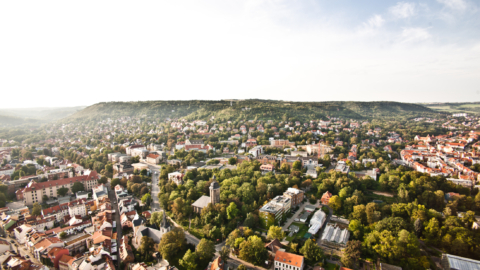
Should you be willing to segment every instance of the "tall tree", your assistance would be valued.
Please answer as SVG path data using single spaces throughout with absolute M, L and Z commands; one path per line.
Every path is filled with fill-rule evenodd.
M 207 239 L 203 238 L 202 238 L 196 248 L 196 252 L 195 252 L 198 258 L 202 265 L 203 264 L 208 263 L 213 257 L 215 253 L 215 246 L 213 242 Z
M 37 202 L 33 204 L 32 213 L 33 216 L 36 216 L 41 215 L 42 208 L 40 204 Z
M 197 257 L 196 254 L 189 249 L 188 249 L 186 253 L 184 254 L 183 258 L 179 260 L 180 265 L 184 268 L 188 270 L 195 270 L 197 269 L 197 265 L 196 261 Z
M 173 258 L 177 255 L 179 251 L 183 251 L 186 245 L 186 241 L 184 231 L 180 228 L 175 228 L 170 231 L 164 234 L 158 246 L 160 254 L 167 260 L 171 260 Z
M 141 239 L 141 243 L 138 249 L 138 251 L 144 261 L 150 261 L 151 259 L 154 248 L 155 243 L 152 238 L 151 238 L 147 236 L 143 236 Z
M 239 211 L 236 204 L 233 202 L 231 202 L 227 208 L 226 210 L 227 212 L 227 216 L 229 220 L 231 220 L 237 217 Z
M 76 193 L 80 191 L 85 191 L 85 188 L 83 183 L 79 182 L 75 182 L 71 188 L 72 193 Z
M 281 227 L 277 226 L 270 226 L 269 231 L 268 229 L 267 239 L 274 240 L 272 239 L 277 239 L 281 241 L 285 236 L 285 234 L 282 229 Z
M 322 260 L 324 256 L 322 249 L 317 245 L 316 245 L 312 239 L 308 239 L 300 250 L 300 253 L 303 254 L 306 260 L 309 265 L 313 265 L 318 262 Z
M 341 259 L 341 261 L 345 266 L 356 269 L 358 268 L 357 262 L 361 255 L 361 249 L 362 245 L 360 241 L 357 240 L 347 241 L 347 245 L 343 253 Z

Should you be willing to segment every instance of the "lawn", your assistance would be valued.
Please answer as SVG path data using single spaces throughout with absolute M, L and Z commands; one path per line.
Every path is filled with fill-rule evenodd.
M 396 203 L 397 201 L 397 199 L 393 197 L 390 197 L 379 195 L 369 192 L 365 197 L 366 197 L 367 202 L 370 202 L 374 200 L 381 200 L 389 204 Z
M 340 268 L 336 268 L 337 266 L 336 264 L 328 263 L 327 264 L 325 267 L 326 270 L 335 270 Z
M 302 239 L 304 235 L 304 234 L 308 232 L 308 227 L 306 224 L 298 222 L 293 222 L 292 225 L 295 225 L 299 227 L 299 232 L 292 235 L 294 236 L 290 237 L 286 236 L 287 241 L 291 241 L 295 239 Z

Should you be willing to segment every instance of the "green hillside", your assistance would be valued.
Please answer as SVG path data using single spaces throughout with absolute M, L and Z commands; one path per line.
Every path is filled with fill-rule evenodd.
M 480 114 L 480 102 L 474 102 L 470 103 L 436 103 L 422 104 L 426 107 L 436 111 L 450 113 L 463 113 L 476 114 Z
M 102 120 L 124 116 L 147 117 L 162 120 L 168 118 L 185 118 L 189 120 L 202 119 L 208 119 L 213 116 L 226 120 L 241 120 L 245 119 L 274 120 L 284 119 L 305 121 L 312 119 L 327 119 L 327 116 L 357 119 L 364 119 L 381 118 L 388 119 L 409 118 L 421 116 L 435 117 L 438 113 L 426 107 L 416 104 L 393 102 L 298 102 L 263 100 L 203 101 L 195 100 L 191 101 L 153 101 L 131 102 L 117 102 L 99 103 L 88 107 L 64 119 L 65 122 L 76 121 Z

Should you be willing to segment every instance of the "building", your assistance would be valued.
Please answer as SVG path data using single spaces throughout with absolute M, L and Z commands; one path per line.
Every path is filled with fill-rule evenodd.
M 93 198 L 96 203 L 96 204 L 98 208 L 99 202 L 102 198 L 108 198 L 108 188 L 103 184 L 96 186 L 92 189 L 93 193 Z
M 210 196 L 202 196 L 196 201 L 192 204 L 193 210 L 197 213 L 201 213 L 201 210 L 207 206 L 210 202 L 213 206 L 214 205 L 220 202 L 220 187 L 217 181 L 216 180 L 216 176 L 214 176 L 213 179 L 214 180 L 211 184 L 209 188 L 210 192 Z
M 174 182 L 177 186 L 183 184 L 183 180 L 184 174 L 179 172 L 173 172 L 168 174 L 168 180 Z
M 305 265 L 304 258 L 303 256 L 298 255 L 278 250 L 275 255 L 274 264 L 274 266 L 275 270 L 303 270 Z
M 320 209 L 315 212 L 313 216 L 310 220 L 310 227 L 308 231 L 311 235 L 315 235 L 322 227 L 326 220 L 326 214 Z
M 57 247 L 53 247 L 47 254 L 48 258 L 50 259 L 53 264 L 55 268 L 55 269 L 59 269 L 59 262 L 63 255 L 68 255 L 69 253 L 67 249 Z
M 447 254 L 442 254 L 441 264 L 444 270 L 473 270 L 480 269 L 480 261 L 475 260 L 453 255 Z
M 119 253 L 121 261 L 125 262 L 126 263 L 131 263 L 135 260 L 132 248 L 128 243 L 129 241 L 128 236 L 124 235 L 121 239 L 120 244 Z
M 329 201 L 332 196 L 332 193 L 331 193 L 327 191 L 322 195 L 321 202 L 324 205 L 328 205 Z
M 57 192 L 60 188 L 67 188 L 69 193 L 71 193 L 71 189 L 74 184 L 78 182 L 84 184 L 85 190 L 89 190 L 96 186 L 98 182 L 99 176 L 96 171 L 91 171 L 90 174 L 76 177 L 37 183 L 32 181 L 23 189 L 18 191 L 22 193 L 23 200 L 25 204 L 29 206 L 36 202 L 43 203 L 43 196 L 53 197 L 57 197 L 59 196 Z
M 290 211 L 291 207 L 291 199 L 287 197 L 281 196 L 277 196 L 269 202 L 263 206 L 260 210 L 260 222 L 262 227 L 266 229 L 273 225 L 278 225 L 286 219 L 286 214 Z
M 304 192 L 305 191 L 294 188 L 288 188 L 283 194 L 283 196 L 291 199 L 291 206 L 294 207 L 302 203 L 302 202 L 304 198 Z
M 264 173 L 273 172 L 275 167 L 273 166 L 275 165 L 269 164 L 265 164 L 260 166 L 260 170 Z
M 146 162 L 152 164 L 159 164 L 161 160 L 162 157 L 160 155 L 156 154 L 148 154 L 146 158 Z
M 64 255 L 60 258 L 59 263 L 59 268 L 57 269 L 62 270 L 69 270 L 68 262 L 71 260 L 75 259 L 74 258 L 68 255 Z
M 346 247 L 346 245 L 350 235 L 350 233 L 347 228 L 343 229 L 339 227 L 334 226 L 330 224 L 327 224 L 321 238 L 321 243 L 328 246 L 342 247 Z
M 224 270 L 225 268 L 225 264 L 222 260 L 220 256 L 208 264 L 207 270 Z
M 295 146 L 295 142 L 289 142 L 289 140 L 285 140 L 279 139 L 281 140 L 271 140 L 270 143 L 272 147 L 280 147 L 282 148 L 286 146 L 286 147 L 290 147 Z

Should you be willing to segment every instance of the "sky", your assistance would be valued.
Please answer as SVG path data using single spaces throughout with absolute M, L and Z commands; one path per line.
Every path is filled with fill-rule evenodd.
M 136 1 L 88 1 L 0 1 L 0 101 L 0 108 L 55 107 L 86 105 L 111 101 L 218 99 L 274 99 L 298 101 L 368 101 L 433 102 L 469 102 L 480 101 L 480 1 L 462 0 L 391 1 L 385 0 L 360 1 L 356 0 L 268 0 Z

